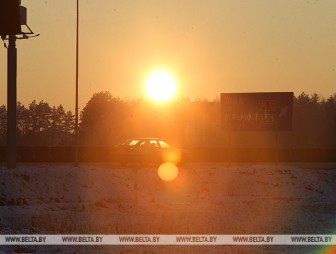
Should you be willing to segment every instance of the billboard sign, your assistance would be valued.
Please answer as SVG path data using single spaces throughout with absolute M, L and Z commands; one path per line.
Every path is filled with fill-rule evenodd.
M 222 129 L 228 131 L 290 131 L 292 127 L 293 98 L 294 96 L 292 92 L 267 92 L 263 93 L 221 93 L 221 115 Z

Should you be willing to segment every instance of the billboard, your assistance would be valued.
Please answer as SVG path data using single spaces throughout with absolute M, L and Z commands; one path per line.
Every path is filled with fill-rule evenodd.
M 293 92 L 264 92 L 262 93 L 221 93 L 221 117 L 222 129 L 226 131 L 290 131 L 292 128 L 293 96 Z

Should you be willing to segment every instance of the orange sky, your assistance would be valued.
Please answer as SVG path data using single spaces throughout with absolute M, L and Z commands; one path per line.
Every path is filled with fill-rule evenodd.
M 144 96 L 144 82 L 150 69 L 165 68 L 171 70 L 179 84 L 179 95 L 194 98 L 216 99 L 223 92 L 293 91 L 296 95 L 302 92 L 311 93 L 316 92 L 327 97 L 336 92 L 336 1 L 332 0 L 252 0 L 248 1 L 226 0 L 211 0 L 207 1 L 183 0 L 160 1 L 154 0 L 143 1 L 127 0 L 80 0 L 80 65 L 79 80 L 81 109 L 95 92 L 110 91 L 113 96 L 128 99 L 138 98 Z M 40 37 L 18 42 L 18 100 L 27 105 L 33 100 L 44 100 L 53 105 L 63 104 L 67 109 L 74 109 L 75 81 L 75 0 L 22 0 L 22 4 L 28 8 L 28 24 Z M 6 104 L 6 50 L 2 47 L 0 51 L 0 104 Z

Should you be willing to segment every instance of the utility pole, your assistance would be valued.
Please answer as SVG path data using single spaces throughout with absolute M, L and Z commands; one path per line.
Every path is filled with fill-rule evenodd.
M 16 113 L 17 91 L 17 58 L 16 39 L 16 35 L 9 35 L 8 52 L 7 61 L 8 69 L 7 76 L 8 74 L 7 91 L 7 168 L 11 169 L 16 167 L 16 156 L 17 158 L 16 149 Z
M 78 131 L 78 110 L 79 112 L 78 105 L 78 71 L 79 65 L 78 67 L 79 51 L 79 0 L 77 0 L 77 3 L 76 8 L 77 6 L 76 13 L 77 11 L 76 18 L 76 89 L 75 94 L 76 92 L 75 99 L 75 131 L 74 152 L 75 167 L 79 166 L 78 165 L 78 136 L 79 138 Z

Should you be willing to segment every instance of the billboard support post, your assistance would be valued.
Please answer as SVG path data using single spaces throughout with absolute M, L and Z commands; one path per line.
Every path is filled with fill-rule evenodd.
M 278 165 L 280 161 L 279 154 L 280 149 L 279 142 L 279 131 L 277 131 L 276 134 L 276 163 L 274 164 Z

